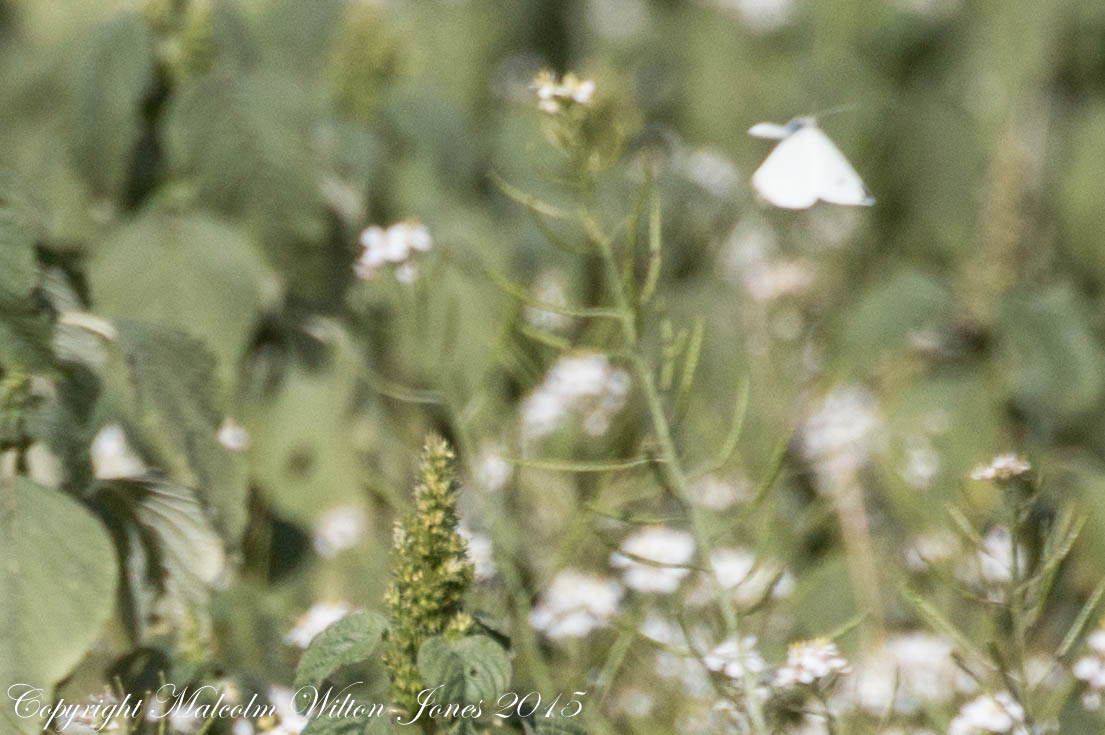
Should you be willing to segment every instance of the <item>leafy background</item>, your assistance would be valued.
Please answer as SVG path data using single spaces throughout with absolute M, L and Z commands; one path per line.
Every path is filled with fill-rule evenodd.
M 881 418 L 876 449 L 862 472 L 878 555 L 896 559 L 909 536 L 947 524 L 944 506 L 967 498 L 982 518 L 999 502 L 993 490 L 964 482 L 971 466 L 1009 448 L 1026 452 L 1060 502 L 1077 502 L 1090 519 L 1059 584 L 1051 638 L 1059 637 L 1101 575 L 1105 543 L 1105 326 L 1102 322 L 1105 212 L 1099 192 L 1105 169 L 1105 9 L 1086 0 L 772 2 L 666 2 L 651 0 L 357 2 L 353 0 L 218 0 L 59 3 L 0 0 L 0 440 L 5 448 L 45 445 L 62 464 L 55 489 L 16 480 L 0 515 L 0 557 L 9 561 L 0 590 L 0 680 L 33 680 L 79 698 L 146 655 L 186 677 L 224 674 L 290 684 L 299 652 L 282 641 L 295 616 L 319 599 L 378 609 L 387 581 L 391 521 L 408 505 L 418 446 L 429 429 L 455 442 L 467 480 L 466 518 L 493 537 L 501 576 L 475 590 L 476 604 L 516 633 L 525 623 L 513 601 L 532 598 L 563 565 L 602 567 L 618 534 L 597 508 L 622 515 L 663 494 L 649 470 L 575 474 L 518 466 L 495 497 L 478 472 L 488 451 L 518 457 L 518 406 L 558 354 L 525 336 L 525 309 L 489 273 L 529 287 L 543 274 L 558 273 L 570 303 L 594 304 L 602 290 L 599 264 L 552 250 L 526 210 L 496 188 L 491 171 L 528 192 L 556 199 L 551 160 L 528 83 L 541 66 L 575 70 L 598 83 L 594 116 L 622 144 L 599 204 L 610 222 L 628 213 L 640 186 L 639 161 L 657 160 L 665 252 L 660 284 L 661 312 L 644 345 L 662 360 L 666 332 L 701 322 L 703 341 L 693 386 L 682 403 L 677 439 L 692 466 L 710 461 L 723 441 L 741 385 L 749 389 L 739 453 L 717 473 L 726 482 L 755 484 L 770 475 L 779 449 L 834 387 L 859 384 L 874 396 Z M 796 574 L 792 631 L 807 636 L 834 629 L 856 615 L 837 516 L 811 489 L 811 469 L 793 447 L 756 522 L 715 517 L 717 532 L 786 562 Z M 747 179 L 767 151 L 748 126 L 844 106 L 821 121 L 879 199 L 870 211 L 819 206 L 802 214 L 769 210 L 756 200 Z M 413 285 L 354 277 L 361 228 L 410 217 L 428 224 L 435 243 Z M 93 435 L 115 421 L 160 478 L 152 488 L 94 481 L 88 456 Z M 542 457 L 624 458 L 646 433 L 641 402 L 633 399 L 601 439 L 564 431 L 542 446 Z M 748 280 L 748 242 L 804 264 L 813 281 L 777 298 L 758 298 Z M 361 505 L 371 526 L 354 550 L 323 559 L 311 550 L 312 528 L 328 508 Z M 602 664 L 611 642 L 602 637 L 574 647 L 542 649 L 557 683 L 570 690 Z M 934 411 L 945 427 L 931 438 L 938 469 L 920 491 L 903 479 L 902 465 Z M 157 502 L 168 502 L 184 531 L 151 558 L 147 532 Z M 109 344 L 57 317 L 77 310 L 111 321 L 118 333 Z M 230 452 L 215 439 L 223 417 L 234 416 L 251 436 L 246 452 Z M 909 619 L 890 582 L 879 590 L 890 627 Z M 574 322 L 566 337 L 573 345 L 601 341 L 602 329 Z M 233 570 L 228 581 L 212 579 L 224 548 Z M 1100 728 L 1072 709 L 1069 732 Z M 670 724 L 678 702 L 658 716 Z

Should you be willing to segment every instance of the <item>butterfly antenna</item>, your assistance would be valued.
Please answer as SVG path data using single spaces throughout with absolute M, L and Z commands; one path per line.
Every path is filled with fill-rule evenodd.
M 850 103 L 830 108 L 814 113 L 811 117 L 818 119 L 845 112 L 855 111 L 859 106 L 855 103 Z

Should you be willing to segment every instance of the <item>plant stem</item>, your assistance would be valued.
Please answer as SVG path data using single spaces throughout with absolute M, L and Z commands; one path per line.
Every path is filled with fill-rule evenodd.
M 741 644 L 739 618 L 731 598 L 709 560 L 713 546 L 698 507 L 691 501 L 686 474 L 672 435 L 671 427 L 650 367 L 638 349 L 637 314 L 627 295 L 610 239 L 603 234 L 593 218 L 584 212 L 583 224 L 591 239 L 598 247 L 605 267 L 606 277 L 613 295 L 633 372 L 644 395 L 663 461 L 661 467 L 672 490 L 687 510 L 696 542 L 705 561 L 726 627 L 726 634 Z M 767 734 L 767 729 L 762 706 L 755 692 L 755 682 L 752 672 L 744 668 L 742 692 L 754 732 L 758 734 Z

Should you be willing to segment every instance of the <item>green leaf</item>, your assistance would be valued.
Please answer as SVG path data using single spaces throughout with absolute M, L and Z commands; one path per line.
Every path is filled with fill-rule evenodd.
M 494 700 L 506 690 L 511 680 L 511 664 L 504 650 L 490 638 L 483 636 L 470 636 L 451 641 L 438 636 L 429 639 L 422 645 L 417 658 L 418 670 L 426 686 L 432 688 L 442 686 L 436 698 L 440 702 L 446 703 L 477 702 L 481 700 Z
M 246 478 L 243 464 L 237 456 L 217 442 L 217 432 L 223 416 L 218 407 L 214 359 L 199 341 L 180 331 L 134 321 L 121 321 L 117 323 L 118 340 L 135 393 L 137 411 L 150 436 L 161 449 L 167 472 L 182 484 L 197 488 L 217 512 L 225 530 L 231 538 L 236 538 L 245 523 Z
M 11 684 L 22 683 L 49 689 L 80 661 L 95 641 L 114 607 L 117 572 L 116 553 L 106 530 L 88 510 L 65 494 L 39 486 L 22 476 L 10 481 L 0 480 L 0 652 L 0 690 L 6 691 Z
M 1105 390 L 1105 355 L 1090 325 L 1091 309 L 1069 286 L 1052 286 L 1012 300 L 1003 311 L 999 323 L 1001 352 L 1008 367 L 1009 386 L 1017 402 L 1037 419 L 1063 425 L 1087 413 L 1093 413 Z
M 279 286 L 253 242 L 236 229 L 199 214 L 185 215 L 152 210 L 122 228 L 100 247 L 90 263 L 89 274 L 93 303 L 98 314 L 108 318 L 135 319 L 175 327 L 203 340 L 214 351 L 222 379 L 230 379 L 262 312 L 277 293 Z
M 295 679 L 295 686 L 297 690 L 307 686 L 317 686 L 340 667 L 365 661 L 371 657 L 377 646 L 386 627 L 386 620 L 379 614 L 365 611 L 351 613 L 328 627 L 314 638 L 300 660 Z
M 135 145 L 141 132 L 141 103 L 154 82 L 155 66 L 153 36 L 144 19 L 139 14 L 121 13 L 94 29 L 81 52 L 75 88 L 76 94 L 72 120 L 73 152 L 78 169 L 96 193 L 118 196 L 126 185 Z
M 335 505 L 357 501 L 361 497 L 364 472 L 351 438 L 354 432 L 351 411 L 355 381 L 346 371 L 330 370 L 326 372 L 309 373 L 295 369 L 284 379 L 279 393 L 248 418 L 253 446 L 249 454 L 251 469 L 258 483 L 271 493 L 277 508 L 295 520 L 308 524 L 313 523 L 320 511 Z
M 292 291 L 331 294 L 335 274 L 329 264 L 330 252 L 319 244 L 326 242 L 326 223 L 317 162 L 310 145 L 311 90 L 282 75 L 232 76 L 216 73 L 200 79 L 179 94 L 166 114 L 165 141 L 171 168 L 180 177 L 188 181 L 205 205 L 224 214 L 242 218 L 254 230 L 274 265 L 297 276 L 287 284 Z
M 37 283 L 37 268 L 33 235 L 15 211 L 0 202 L 0 309 L 24 302 L 31 294 Z
M 844 330 L 844 347 L 849 355 L 865 355 L 870 359 L 905 346 L 911 334 L 942 327 L 950 316 L 950 295 L 937 279 L 918 271 L 906 270 L 877 281 L 866 289 L 847 313 Z

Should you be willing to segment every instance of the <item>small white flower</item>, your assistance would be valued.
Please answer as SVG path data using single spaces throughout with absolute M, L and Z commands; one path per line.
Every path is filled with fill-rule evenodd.
M 316 552 L 324 558 L 332 558 L 340 552 L 356 545 L 363 536 L 367 526 L 367 519 L 364 509 L 359 505 L 345 505 L 329 509 L 321 514 L 314 525 L 313 545 Z
M 250 437 L 248 431 L 231 417 L 225 417 L 217 431 L 217 439 L 221 445 L 232 451 L 238 452 L 245 451 L 250 446 Z
M 845 385 L 832 390 L 806 421 L 801 433 L 801 448 L 803 456 L 813 465 L 819 489 L 826 493 L 838 492 L 851 486 L 856 482 L 858 472 L 868 460 L 880 422 L 874 396 L 858 385 Z
M 566 290 L 560 275 L 554 271 L 547 271 L 538 278 L 532 289 L 535 298 L 540 302 L 563 308 L 568 306 Z M 572 319 L 566 315 L 532 306 L 526 306 L 524 310 L 524 317 L 528 323 L 537 328 L 552 332 L 556 332 L 567 329 L 572 323 Z
M 147 468 L 144 462 L 130 447 L 123 427 L 116 422 L 105 426 L 94 436 L 90 449 L 90 455 L 95 477 L 100 480 L 138 477 L 144 474 Z
M 352 609 L 347 603 L 340 602 L 336 603 L 316 603 L 303 614 L 296 622 L 294 628 L 285 636 L 285 643 L 306 649 L 315 637 L 331 625 L 345 617 Z
M 1101 697 L 1105 690 L 1105 629 L 1097 629 L 1087 637 L 1088 654 L 1082 657 L 1073 665 L 1072 672 L 1074 677 L 1086 683 L 1087 689 L 1084 693 L 1082 700 L 1084 705 L 1087 709 L 1096 710 L 1101 706 Z
M 363 251 L 354 268 L 356 275 L 360 278 L 367 280 L 374 278 L 382 268 L 388 265 L 394 266 L 396 279 L 402 284 L 410 284 L 417 276 L 417 265 L 414 259 L 414 252 L 425 252 L 432 249 L 432 239 L 426 226 L 416 221 L 410 220 L 393 224 L 385 229 L 375 225 L 365 228 L 360 235 L 359 241 Z
M 279 724 L 275 730 L 268 731 L 269 735 L 299 735 L 309 723 L 309 719 L 301 714 L 297 710 L 294 691 L 288 688 L 280 686 L 272 686 L 268 692 L 268 701 L 276 709 L 276 713 L 279 719 Z
M 615 552 L 610 557 L 610 565 L 623 570 L 623 580 L 627 586 L 643 592 L 671 593 L 678 587 L 680 582 L 690 571 L 685 565 L 694 557 L 695 545 L 693 535 L 684 531 L 662 527 L 648 527 L 640 530 L 629 536 L 620 546 L 623 553 Z
M 582 353 L 562 357 L 552 366 L 541 383 L 529 394 L 520 406 L 523 440 L 526 445 L 556 431 L 568 415 L 582 416 L 584 430 L 594 436 L 605 434 L 613 417 L 624 405 L 630 385 L 629 376 L 623 369 L 612 367 L 605 355 L 594 353 Z
M 467 541 L 468 555 L 469 561 L 473 564 L 476 581 L 483 582 L 493 578 L 496 570 L 493 560 L 493 546 L 491 538 L 485 534 L 476 532 L 462 524 L 458 527 L 457 532 Z
M 726 676 L 739 682 L 747 673 L 755 676 L 760 674 L 767 669 L 766 663 L 756 649 L 757 638 L 750 635 L 739 641 L 733 638 L 728 639 L 719 644 L 703 657 L 703 663 L 709 670 L 722 673 Z
M 549 114 L 557 114 L 571 104 L 585 105 L 590 103 L 596 88 L 595 83 L 591 80 L 582 80 L 573 73 L 569 72 L 559 81 L 554 73 L 548 70 L 541 70 L 530 86 L 536 93 L 539 109 Z
M 530 625 L 552 639 L 582 637 L 606 625 L 609 618 L 616 612 L 624 592 L 618 582 L 592 574 L 567 568 L 559 573 L 542 596 L 541 602 L 532 609 L 530 616 Z
M 970 474 L 971 479 L 1005 482 L 1025 474 L 1032 468 L 1028 461 L 1011 452 L 994 457 L 988 464 L 976 466 Z
M 476 481 L 481 487 L 490 492 L 499 491 L 511 477 L 513 470 L 511 463 L 504 459 L 501 448 L 491 443 L 485 443 L 481 447 L 476 463 L 475 471 Z
M 822 638 L 792 644 L 789 648 L 786 662 L 776 671 L 774 685 L 780 688 L 788 688 L 801 685 L 818 687 L 823 686 L 839 675 L 848 674 L 851 670 L 849 664 L 840 653 L 834 642 Z
M 987 694 L 980 696 L 964 705 L 949 726 L 948 735 L 982 735 L 986 733 L 1012 733 L 1016 735 L 1027 735 L 1028 731 L 1025 725 L 1025 714 L 1023 709 L 1007 691 L 994 694 Z

